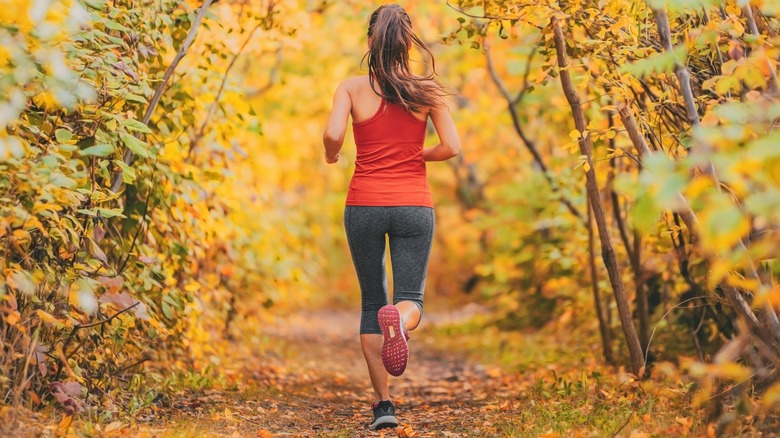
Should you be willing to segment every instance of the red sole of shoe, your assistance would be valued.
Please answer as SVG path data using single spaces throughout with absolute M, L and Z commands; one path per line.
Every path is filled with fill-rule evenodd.
M 385 367 L 389 374 L 397 377 L 403 374 L 407 365 L 409 354 L 408 346 L 401 323 L 400 313 L 396 307 L 392 305 L 388 305 L 381 308 L 378 313 L 378 321 L 384 337 L 382 351 L 382 359 Z

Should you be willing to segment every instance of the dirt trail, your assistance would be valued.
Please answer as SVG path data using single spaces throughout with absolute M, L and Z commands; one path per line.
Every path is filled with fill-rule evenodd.
M 219 435 L 252 436 L 294 436 L 338 436 L 359 437 L 380 435 L 366 430 L 371 418 L 370 404 L 372 393 L 359 345 L 357 330 L 358 316 L 351 312 L 336 311 L 298 314 L 280 320 L 261 331 L 280 347 L 265 353 L 253 355 L 240 365 L 246 385 L 233 392 L 214 392 L 174 404 L 178 427 L 189 425 L 195 434 L 207 432 Z M 423 328 L 412 333 L 410 344 L 410 363 L 404 375 L 391 380 L 391 391 L 402 426 L 399 431 L 388 430 L 386 436 L 451 436 L 480 436 L 503 417 L 513 414 L 516 406 L 510 385 L 494 370 L 489 370 L 454 353 L 438 352 L 430 345 L 432 341 Z M 426 315 L 427 330 L 443 316 Z

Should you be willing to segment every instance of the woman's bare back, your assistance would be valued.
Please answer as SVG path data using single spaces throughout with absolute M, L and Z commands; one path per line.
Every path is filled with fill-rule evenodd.
M 364 76 L 353 77 L 346 80 L 347 90 L 351 99 L 351 114 L 353 122 L 358 123 L 370 119 L 378 110 L 381 104 L 381 98 L 371 87 L 368 74 Z M 423 113 L 412 113 L 418 120 L 427 120 L 428 112 Z M 374 82 L 374 86 L 378 91 L 378 85 Z

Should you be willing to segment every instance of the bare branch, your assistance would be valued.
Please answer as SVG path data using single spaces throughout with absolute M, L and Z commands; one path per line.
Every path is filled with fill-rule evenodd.
M 249 34 L 239 49 L 234 55 L 229 63 L 223 76 L 217 93 L 214 100 L 210 106 L 204 119 L 198 131 L 193 139 L 190 143 L 187 155 L 188 160 L 204 135 L 207 126 L 211 118 L 216 111 L 220 98 L 226 84 L 230 72 L 238 59 L 252 38 L 255 32 L 261 27 L 262 23 L 258 23 L 249 33 Z
M 512 119 L 514 129 L 524 144 L 531 154 L 534 160 L 540 168 L 545 178 L 552 189 L 553 192 L 559 192 L 559 188 L 550 174 L 549 170 L 537 148 L 535 143 L 527 136 L 522 127 L 516 107 L 528 89 L 527 82 L 530 67 L 527 68 L 525 78 L 525 85 L 516 99 L 513 99 L 505 85 L 496 72 L 491 55 L 489 42 L 486 40 L 484 45 L 487 64 L 490 77 L 506 101 L 508 110 Z M 566 207 L 581 223 L 585 223 L 584 218 L 568 199 L 560 195 L 559 199 Z
M 204 0 L 190 28 L 187 36 L 178 51 L 174 59 L 165 72 L 162 80 L 158 85 L 141 121 L 143 124 L 148 125 L 152 115 L 158 104 L 169 80 L 180 62 L 193 42 L 198 29 L 209 7 L 215 0 Z M 111 186 L 111 191 L 118 192 L 123 184 L 122 176 L 123 172 L 120 170 L 114 174 Z M 132 161 L 133 156 L 132 151 L 126 150 L 122 160 L 129 165 Z

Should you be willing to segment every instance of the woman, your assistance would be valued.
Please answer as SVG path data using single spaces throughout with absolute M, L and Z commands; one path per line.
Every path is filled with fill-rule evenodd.
M 383 5 L 371 15 L 368 30 L 368 75 L 346 79 L 336 90 L 331 114 L 323 137 L 326 162 L 337 163 L 350 116 L 357 150 L 356 168 L 347 195 L 344 220 L 349 245 L 361 289 L 362 307 L 360 339 L 375 397 L 373 408 L 374 419 L 368 429 L 375 430 L 398 426 L 388 389 L 388 373 L 398 377 L 404 372 L 408 359 L 408 331 L 414 330 L 422 318 L 423 292 L 434 227 L 433 204 L 426 177 L 426 161 L 445 161 L 459 154 L 460 142 L 454 124 L 443 98 L 447 94 L 434 78 L 415 76 L 410 69 L 409 52 L 413 45 L 430 54 L 424 43 L 414 34 L 408 14 L 399 5 Z M 385 267 L 385 235 L 389 237 L 394 284 L 393 305 L 389 305 Z M 429 117 L 441 142 L 433 147 L 424 149 L 423 145 Z

